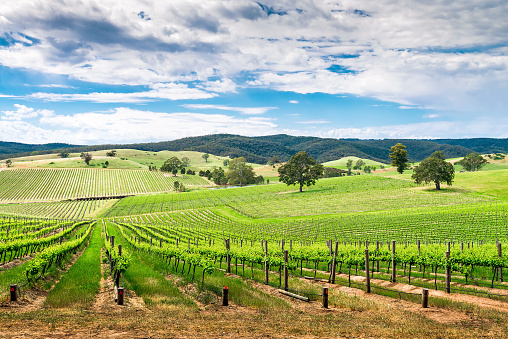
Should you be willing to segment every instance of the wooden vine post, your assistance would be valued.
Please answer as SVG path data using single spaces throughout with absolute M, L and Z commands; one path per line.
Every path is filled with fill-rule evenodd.
M 328 287 L 323 287 L 322 298 L 323 309 L 324 308 L 328 308 Z
M 284 290 L 287 291 L 288 289 L 288 266 L 287 268 L 288 260 L 288 250 L 285 250 L 284 253 Z
M 376 272 L 379 272 L 380 270 L 380 261 L 378 260 L 376 260 Z M 378 253 L 380 244 L 379 245 L 379 241 L 376 241 L 376 253 Z
M 502 266 L 498 268 L 499 271 L 498 276 L 500 281 L 503 282 L 503 268 Z M 497 246 L 498 252 L 498 256 L 501 260 L 502 256 L 502 250 L 501 243 L 498 243 Z
M 446 282 L 446 293 L 450 293 L 451 291 L 450 285 L 451 281 L 451 268 L 449 263 L 448 262 L 450 258 L 450 251 L 448 251 L 445 253 L 446 257 L 446 263 L 447 261 L 446 268 L 446 274 L 445 278 Z
M 268 243 L 265 239 L 264 246 L 265 244 L 265 281 L 265 285 L 268 285 L 269 283 L 269 270 L 268 253 Z
M 339 244 L 336 240 L 335 245 L 335 250 L 333 254 L 333 258 L 331 270 L 331 283 L 334 284 L 335 284 L 336 270 L 336 258 L 338 250 L 338 244 Z
M 425 288 L 423 288 L 422 291 L 422 308 L 428 308 L 428 302 L 429 290 Z
M 227 265 L 227 273 L 231 273 L 231 268 L 230 251 L 230 239 L 226 239 L 226 247 L 227 253 L 226 257 Z
M 369 250 L 367 249 L 365 249 L 365 264 L 366 282 L 366 293 L 371 293 L 370 277 L 369 268 Z
M 226 285 L 223 289 L 222 298 L 222 306 L 228 306 L 228 297 L 229 291 L 227 286 Z
M 392 269 L 391 282 L 396 282 L 396 268 L 395 251 L 395 247 L 396 241 L 392 241 L 391 252 L 392 250 Z
M 117 291 L 118 295 L 117 300 L 117 305 L 123 305 L 124 303 L 124 288 L 122 287 L 118 287 Z
M 10 298 L 11 302 L 16 301 L 17 301 L 17 295 L 18 285 L 16 284 L 11 284 L 10 287 Z

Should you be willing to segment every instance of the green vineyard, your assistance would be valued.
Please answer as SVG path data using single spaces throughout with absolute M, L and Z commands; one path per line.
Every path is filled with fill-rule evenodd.
M 178 308 L 190 312 L 206 305 L 216 305 L 218 299 L 224 298 L 223 286 L 228 286 L 228 298 L 237 306 L 263 311 L 285 312 L 292 303 L 268 291 L 280 291 L 319 304 L 324 293 L 322 287 L 355 289 L 393 300 L 402 299 L 412 305 L 420 304 L 422 289 L 432 290 L 428 303 L 435 309 L 445 308 L 459 313 L 466 306 L 446 300 L 447 295 L 464 295 L 476 301 L 486 297 L 508 307 L 508 285 L 503 281 L 508 274 L 508 207 L 505 200 L 493 195 L 480 194 L 466 187 L 449 187 L 437 192 L 431 186 L 419 186 L 403 178 L 368 175 L 322 179 L 302 193 L 296 192 L 295 187 L 277 183 L 235 188 L 205 188 L 210 182 L 196 176 L 170 177 L 147 171 L 105 170 L 21 170 L 1 171 L 2 199 L 9 202 L 0 205 L 0 301 L 5 304 L 9 301 L 9 288 L 19 288 L 22 297 L 34 289 L 48 290 L 43 307 L 62 308 L 96 309 L 99 302 L 116 303 L 141 304 L 153 311 Z M 329 302 L 333 308 L 346 308 L 359 300 L 332 292 Z M 192 189 L 185 192 L 173 192 L 171 184 L 178 179 Z M 192 289 L 194 294 L 184 293 L 183 289 Z
M 0 202 L 49 201 L 94 197 L 106 197 L 169 191 L 173 191 L 173 182 L 178 181 L 186 186 L 206 186 L 211 184 L 201 177 L 185 175 L 177 177 L 166 175 L 160 172 L 125 170 L 81 169 L 21 169 L 0 170 Z

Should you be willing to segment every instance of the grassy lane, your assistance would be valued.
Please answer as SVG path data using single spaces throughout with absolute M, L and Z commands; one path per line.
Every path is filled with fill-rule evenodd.
M 84 308 L 89 307 L 94 300 L 96 295 L 100 288 L 101 270 L 100 264 L 101 234 L 101 230 L 100 226 L 96 226 L 93 232 L 90 244 L 78 260 L 69 270 L 55 287 L 49 294 L 45 302 L 45 306 L 60 308 L 68 307 L 77 308 Z
M 139 296 L 143 298 L 146 305 L 153 306 L 172 305 L 188 307 L 193 309 L 197 309 L 197 305 L 189 298 L 183 295 L 177 287 L 172 282 L 165 279 L 161 274 L 157 272 L 149 265 L 143 263 L 148 257 L 137 252 L 122 236 L 116 227 L 108 222 L 108 234 L 115 236 L 115 244 L 122 244 L 123 248 L 128 250 L 132 257 L 131 263 L 124 274 L 125 288 L 132 290 Z
M 272 296 L 253 287 L 246 281 L 239 277 L 229 276 L 225 276 L 223 272 L 215 271 L 211 274 L 205 274 L 204 286 L 201 286 L 202 268 L 197 267 L 194 274 L 192 268 L 189 272 L 189 265 L 185 265 L 185 269 L 181 262 L 176 270 L 174 258 L 169 264 L 159 256 L 142 252 L 136 253 L 135 253 L 144 265 L 144 269 L 149 267 L 167 282 L 164 276 L 169 276 L 173 281 L 178 276 L 179 283 L 182 287 L 187 284 L 192 283 L 192 275 L 196 276 L 194 282 L 197 288 L 193 296 L 197 299 L 206 304 L 216 298 L 216 295 L 221 295 L 223 286 L 228 286 L 229 290 L 229 297 L 232 302 L 240 306 L 252 307 L 261 310 L 286 310 L 291 307 L 284 300 Z M 169 281 L 169 284 L 176 289 L 175 282 Z M 136 259 L 134 257 L 130 269 L 135 263 Z M 126 279 L 129 277 L 126 272 Z

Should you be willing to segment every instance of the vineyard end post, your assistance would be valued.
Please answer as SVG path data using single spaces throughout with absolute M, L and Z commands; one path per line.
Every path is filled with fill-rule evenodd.
M 428 302 L 429 290 L 425 288 L 423 288 L 422 291 L 422 308 L 428 308 Z
M 16 284 L 11 284 L 10 287 L 10 298 L 11 302 L 13 301 L 17 301 L 17 295 L 18 285 Z
M 227 286 L 226 285 L 223 289 L 222 302 L 222 306 L 228 306 L 228 297 L 229 291 Z
M 118 290 L 117 305 L 123 305 L 124 303 L 124 288 L 122 287 L 118 287 L 117 292 Z
M 328 287 L 323 287 L 322 298 L 323 309 L 324 308 L 328 308 Z

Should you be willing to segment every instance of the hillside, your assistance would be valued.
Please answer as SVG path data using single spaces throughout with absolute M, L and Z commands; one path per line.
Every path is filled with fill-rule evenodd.
M 63 144 L 33 145 L 18 146 L 9 148 L 9 143 L 0 142 L 0 159 L 18 156 L 29 155 L 31 151 L 36 150 L 42 154 L 47 153 L 54 153 L 57 146 L 65 147 L 68 152 L 75 153 L 115 149 L 134 149 L 151 152 L 168 151 L 178 152 L 185 151 L 191 151 L 209 153 L 221 157 L 228 157 L 233 158 L 242 156 L 252 163 L 264 164 L 274 156 L 279 156 L 282 162 L 288 160 L 291 156 L 299 151 L 305 151 L 315 158 L 320 162 L 332 161 L 347 156 L 353 156 L 385 163 L 389 163 L 389 148 L 399 142 L 407 146 L 410 161 L 421 161 L 437 150 L 442 150 L 447 158 L 461 157 L 472 152 L 487 153 L 508 152 L 508 139 L 479 138 L 475 139 L 450 139 L 428 140 L 398 139 L 370 140 L 350 139 L 339 139 L 295 136 L 283 135 L 285 134 L 256 137 L 246 137 L 238 135 L 222 134 L 183 138 L 171 141 L 118 145 L 71 146 Z M 11 154 L 17 150 L 25 150 L 22 154 Z M 46 147 L 46 151 L 40 150 Z

